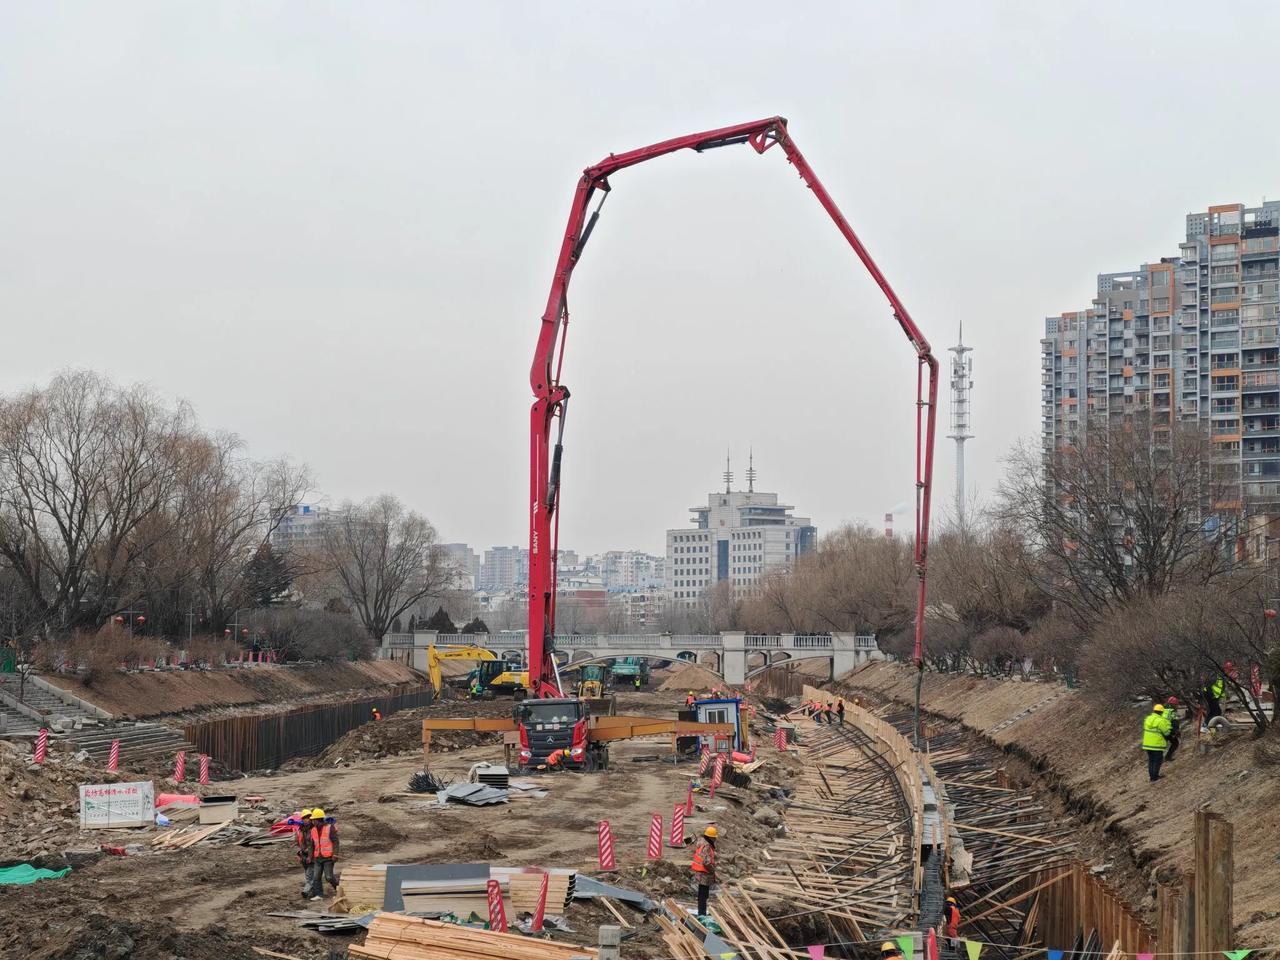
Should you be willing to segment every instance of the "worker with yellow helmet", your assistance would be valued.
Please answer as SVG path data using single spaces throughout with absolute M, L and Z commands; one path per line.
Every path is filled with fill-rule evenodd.
M 898 945 L 892 941 L 885 941 L 881 944 L 880 953 L 881 960 L 902 960 L 902 953 Z
M 716 879 L 715 866 L 716 852 L 715 848 L 718 835 L 717 827 L 713 824 L 706 827 L 702 834 L 702 838 L 695 847 L 691 868 L 697 885 L 698 895 L 698 916 L 707 916 L 709 892 Z
M 1165 706 L 1157 701 L 1143 721 L 1142 748 L 1147 755 L 1149 779 L 1151 783 L 1160 779 L 1160 770 L 1168 744 L 1168 738 L 1172 733 L 1172 723 L 1164 716 Z
M 326 880 L 336 892 L 339 882 L 334 873 L 334 864 L 339 852 L 339 841 L 337 829 L 333 818 L 327 816 L 322 808 L 317 807 L 312 810 L 309 822 L 310 826 L 305 832 L 306 842 L 306 852 L 311 862 L 309 891 L 311 900 L 321 900 Z
M 308 897 L 310 884 L 310 862 L 307 858 L 306 849 L 305 832 L 309 827 L 309 821 L 312 812 L 311 808 L 305 808 L 287 817 L 285 822 L 293 835 L 296 847 L 295 854 L 302 868 L 303 876 L 303 887 L 302 894 L 304 898 Z

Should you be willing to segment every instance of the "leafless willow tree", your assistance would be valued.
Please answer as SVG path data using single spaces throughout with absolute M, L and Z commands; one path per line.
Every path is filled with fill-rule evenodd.
M 406 509 L 397 498 L 386 494 L 360 504 L 345 503 L 326 520 L 322 551 L 325 566 L 371 638 L 380 641 L 394 621 L 426 596 L 437 596 L 455 585 L 457 572 L 439 546 L 436 530 L 424 516 Z
M 1049 597 L 1081 624 L 1091 624 L 1115 608 L 1141 597 L 1156 597 L 1182 585 L 1205 585 L 1236 570 L 1227 524 L 1219 522 L 1216 510 L 1239 500 L 1238 482 L 1216 463 L 1211 439 L 1194 423 L 1154 430 L 1141 419 L 1134 423 L 1100 425 L 1083 434 L 1078 442 L 1044 455 L 1038 446 L 1024 446 L 1015 453 L 1001 491 L 1000 518 L 1030 549 L 1026 555 L 1044 566 L 1038 582 Z
M 130 601 L 136 590 L 134 562 L 173 535 L 172 516 L 166 510 L 180 489 L 182 444 L 193 428 L 193 418 L 186 406 L 166 407 L 140 386 L 122 390 L 96 374 L 81 372 L 58 375 L 48 387 L 0 400 L 0 554 L 24 585 L 47 631 L 65 631 L 81 625 L 94 625 Z

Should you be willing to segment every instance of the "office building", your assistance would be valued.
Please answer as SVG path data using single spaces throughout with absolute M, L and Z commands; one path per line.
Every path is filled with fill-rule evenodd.
M 732 472 L 726 467 L 724 491 L 709 494 L 706 506 L 692 506 L 692 526 L 666 531 L 665 591 L 671 602 L 693 604 L 704 591 L 722 582 L 730 583 L 735 597 L 750 597 L 765 572 L 790 567 L 796 558 L 812 550 L 816 542 L 816 529 L 807 517 L 793 516 L 794 506 L 779 503 L 778 494 L 754 491 L 755 473 L 753 465 L 747 470 L 748 490 L 732 491 Z

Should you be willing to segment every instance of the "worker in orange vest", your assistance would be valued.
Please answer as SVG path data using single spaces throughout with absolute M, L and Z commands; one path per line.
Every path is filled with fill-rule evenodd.
M 693 707 L 695 702 L 695 695 L 693 691 L 689 690 L 686 697 L 686 708 L 689 709 Z
M 309 895 L 311 864 L 307 857 L 305 831 L 309 829 L 309 822 L 312 812 L 311 808 L 306 808 L 287 818 L 286 823 L 294 837 L 296 848 L 295 854 L 302 868 L 303 874 L 303 882 L 302 895 L 305 899 Z
M 949 942 L 949 947 L 954 950 L 958 936 L 958 929 L 960 921 L 960 913 L 955 896 L 946 896 L 942 918 L 942 925 Z
M 375 705 L 371 711 L 373 721 L 381 721 L 383 717 L 379 709 Z
M 717 827 L 710 825 L 704 830 L 702 839 L 695 847 L 691 869 L 698 887 L 698 916 L 707 916 L 709 892 L 716 879 L 715 868 L 715 844 L 718 837 Z
M 311 814 L 310 827 L 306 832 L 307 854 L 312 863 L 311 878 L 311 900 L 321 900 L 326 880 L 336 892 L 339 883 L 334 874 L 334 863 L 339 853 L 339 840 L 336 825 L 333 818 L 328 818 L 322 808 L 314 808 Z

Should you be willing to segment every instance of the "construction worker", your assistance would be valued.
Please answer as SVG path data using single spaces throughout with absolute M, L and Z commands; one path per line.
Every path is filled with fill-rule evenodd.
M 685 702 L 687 709 L 693 709 L 696 698 L 693 690 L 688 690 Z
M 339 852 L 339 838 L 333 818 L 327 817 L 323 809 L 318 807 L 311 810 L 310 827 L 306 833 L 307 853 L 312 863 L 311 871 L 310 900 L 321 900 L 326 880 L 336 892 L 339 883 L 334 874 L 334 864 Z
M 881 944 L 880 953 L 881 960 L 902 960 L 902 954 L 897 944 L 891 941 L 886 941 Z
M 633 681 L 635 690 L 639 691 L 642 687 L 642 682 L 641 678 L 638 674 Z
M 1205 724 L 1217 717 L 1222 715 L 1221 704 L 1225 691 L 1225 679 L 1220 673 L 1210 682 L 1204 682 L 1200 692 L 1206 708 Z
M 1176 696 L 1169 696 L 1164 716 L 1170 722 L 1171 732 L 1166 738 L 1168 742 L 1168 749 L 1164 758 L 1164 762 L 1170 762 L 1174 757 L 1180 742 L 1180 719 L 1178 711 L 1179 701 Z
M 947 896 L 945 900 L 941 925 L 947 938 L 949 947 L 954 951 L 958 935 L 958 929 L 960 922 L 960 913 L 955 896 Z
M 309 894 L 311 865 L 306 849 L 305 830 L 309 829 L 309 822 L 312 812 L 312 808 L 306 808 L 286 818 L 286 823 L 289 827 L 294 837 L 296 848 L 295 854 L 303 870 L 303 878 L 302 897 L 307 898 Z
M 695 847 L 691 868 L 697 885 L 698 907 L 698 916 L 707 916 L 709 892 L 716 879 L 715 868 L 715 848 L 718 832 L 714 825 L 710 825 L 703 831 L 702 838 Z
M 842 699 L 837 702 L 836 711 L 837 720 L 840 726 L 844 726 L 844 720 L 845 706 Z
M 374 706 L 371 711 L 373 721 L 381 721 L 383 718 L 382 714 L 378 708 Z
M 1155 703 L 1150 714 L 1145 717 L 1143 724 L 1142 748 L 1147 753 L 1149 779 L 1152 783 L 1160 778 L 1160 769 L 1168 743 L 1167 738 L 1172 732 L 1172 727 L 1168 719 L 1164 716 L 1165 708 L 1163 704 Z

